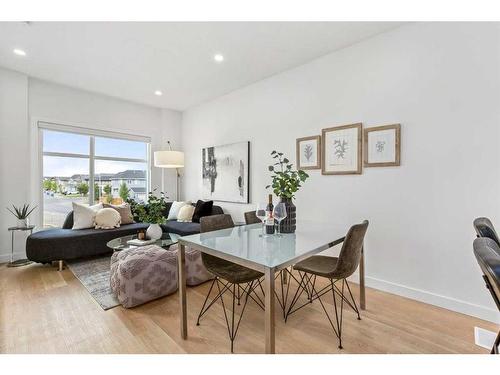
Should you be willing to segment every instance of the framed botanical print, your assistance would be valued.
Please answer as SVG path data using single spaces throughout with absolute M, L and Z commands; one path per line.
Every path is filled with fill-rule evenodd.
M 321 169 L 321 149 L 320 145 L 321 141 L 321 137 L 319 136 L 312 136 L 308 137 L 300 138 L 296 140 L 296 160 L 297 168 L 302 170 Z
M 400 166 L 400 150 L 401 144 L 400 140 L 401 136 L 401 128 L 400 124 L 389 125 L 367 128 L 364 131 L 364 167 Z
M 322 146 L 321 154 L 322 158 L 322 174 L 327 175 L 358 174 L 362 174 L 362 123 L 353 124 L 328 128 L 322 130 L 321 142 Z

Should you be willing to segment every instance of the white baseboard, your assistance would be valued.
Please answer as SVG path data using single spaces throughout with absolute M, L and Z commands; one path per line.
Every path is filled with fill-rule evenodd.
M 484 306 L 474 304 L 461 300 L 410 287 L 395 283 L 367 276 L 365 278 L 366 286 L 419 301 L 461 313 L 496 323 L 500 324 L 500 313 L 497 311 Z M 359 283 L 359 275 L 353 275 L 350 279 L 354 282 Z
M 10 262 L 11 257 L 11 253 L 9 252 L 7 253 L 0 254 L 0 263 L 5 263 Z M 26 253 L 24 252 L 15 252 L 14 255 L 14 260 L 21 259 L 25 259 L 26 257 Z

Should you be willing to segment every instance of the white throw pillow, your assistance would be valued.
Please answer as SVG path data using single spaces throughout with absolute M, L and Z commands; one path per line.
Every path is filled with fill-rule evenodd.
M 177 221 L 182 222 L 192 222 L 192 218 L 195 210 L 195 207 L 191 205 L 185 205 L 180 208 L 177 218 Z
M 95 218 L 95 229 L 111 229 L 120 227 L 121 219 L 120 213 L 116 209 L 112 208 L 104 208 L 97 211 Z
M 179 212 L 182 207 L 186 205 L 191 205 L 191 201 L 183 202 L 174 201 L 171 206 L 167 219 L 168 220 L 176 220 L 178 217 Z
M 103 208 L 102 203 L 97 204 L 92 206 L 84 205 L 78 203 L 72 202 L 73 210 L 73 225 L 72 229 L 74 230 L 91 228 L 94 227 L 94 221 L 96 214 L 98 210 Z

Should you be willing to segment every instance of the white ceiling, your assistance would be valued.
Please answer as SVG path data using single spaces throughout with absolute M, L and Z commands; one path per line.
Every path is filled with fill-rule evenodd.
M 18 23 L 0 22 L 0 66 L 16 70 L 37 78 L 158 107 L 183 110 L 270 76 L 305 63 L 333 51 L 398 26 L 402 23 L 378 22 L 310 22 L 196 23 L 184 22 L 142 23 L 50 22 Z M 16 56 L 11 52 L 15 47 L 26 51 L 27 57 Z M 212 58 L 216 53 L 224 54 L 225 62 L 218 64 Z M 154 90 L 162 90 L 163 96 L 159 97 L 154 95 Z

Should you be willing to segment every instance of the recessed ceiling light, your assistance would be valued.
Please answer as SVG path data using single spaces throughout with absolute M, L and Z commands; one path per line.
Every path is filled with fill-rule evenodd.
M 163 93 L 161 92 L 163 91 L 157 90 L 153 93 L 158 96 L 162 96 Z
M 219 63 L 224 61 L 224 56 L 221 54 L 215 54 L 214 56 L 214 60 Z
M 13 50 L 13 53 L 19 56 L 26 56 L 26 52 L 24 50 L 18 49 L 17 48 Z

